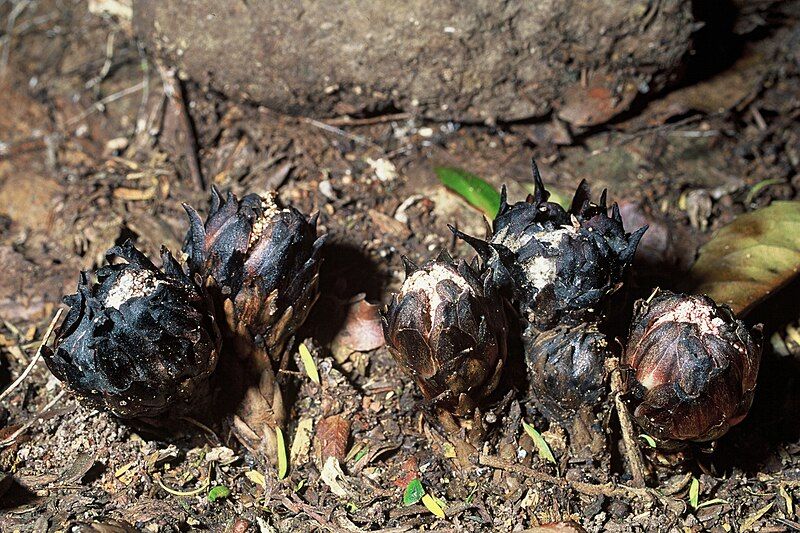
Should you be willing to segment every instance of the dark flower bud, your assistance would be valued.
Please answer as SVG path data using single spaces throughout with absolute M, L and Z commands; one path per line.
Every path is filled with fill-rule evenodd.
M 632 234 L 625 232 L 618 206 L 614 204 L 609 215 L 604 191 L 598 204 L 591 203 L 589 187 L 584 180 L 578 187 L 569 210 L 547 201 L 549 197 L 534 162 L 535 193 L 524 202 L 508 205 L 504 187 L 499 212 L 494 221 L 492 239 L 488 242 L 456 232 L 474 247 L 486 265 L 491 268 L 498 284 L 505 287 L 517 304 L 521 316 L 540 329 L 548 329 L 559 323 L 577 324 L 597 319 L 608 296 L 620 286 L 625 272 L 633 259 L 638 243 L 646 228 L 641 228 Z
M 69 311 L 57 334 L 55 351 L 44 352 L 46 362 L 53 374 L 77 394 L 95 406 L 107 408 L 120 417 L 147 417 L 160 414 L 177 402 L 191 400 L 204 387 L 217 362 L 219 343 L 219 335 L 207 299 L 167 251 L 162 251 L 163 271 L 156 268 L 150 260 L 127 241 L 123 246 L 110 249 L 106 257 L 118 257 L 128 262 L 103 267 L 93 276 L 86 272 L 81 274 L 77 293 L 65 298 Z
M 427 400 L 465 415 L 480 400 L 492 392 L 498 384 L 507 353 L 507 329 L 502 300 L 495 291 L 490 272 L 480 275 L 465 262 L 453 263 L 449 257 L 444 256 L 419 268 L 407 261 L 407 277 L 399 293 L 394 296 L 382 318 L 387 347 L 397 362 L 416 382 Z
M 561 325 L 549 330 L 539 331 L 532 327 L 528 327 L 523 334 L 526 361 L 528 366 L 531 388 L 549 417 L 566 420 L 582 407 L 593 407 L 600 403 L 605 391 L 605 360 L 611 355 L 606 337 L 599 331 L 596 325 L 583 323 L 576 326 Z
M 263 197 L 252 193 L 239 200 L 230 192 L 225 200 L 215 187 L 212 196 L 211 210 L 204 225 L 195 209 L 185 205 L 191 224 L 184 250 L 187 255 L 191 272 L 200 274 L 224 310 L 229 331 L 235 335 L 256 338 L 273 360 L 281 357 L 286 344 L 306 318 L 318 295 L 319 252 L 325 238 L 316 236 L 316 217 L 309 220 L 294 208 L 279 208 L 273 194 Z
M 624 357 L 624 364 L 630 369 L 627 390 L 635 408 L 634 419 L 651 435 L 666 441 L 711 441 L 721 436 L 745 417 L 752 402 L 760 360 L 760 339 L 755 340 L 743 323 L 735 318 L 728 306 L 719 306 L 706 296 L 682 295 L 660 290 L 646 301 L 637 302 L 629 338 Z

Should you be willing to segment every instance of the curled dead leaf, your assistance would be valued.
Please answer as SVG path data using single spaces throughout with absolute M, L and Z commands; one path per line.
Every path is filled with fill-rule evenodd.
M 321 462 L 325 461 L 330 457 L 334 457 L 339 461 L 343 461 L 346 455 L 350 433 L 350 422 L 340 415 L 334 415 L 322 419 L 317 425 L 315 440 L 315 445 L 316 453 Z
M 343 327 L 333 340 L 332 348 L 337 360 L 343 360 L 353 352 L 364 352 L 376 349 L 384 344 L 384 340 L 380 317 L 378 312 L 379 306 L 367 302 L 364 294 L 358 294 L 349 304 Z

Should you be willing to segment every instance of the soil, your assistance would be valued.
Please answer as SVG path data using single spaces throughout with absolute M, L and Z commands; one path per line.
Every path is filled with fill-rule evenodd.
M 493 1 L 387 2 L 376 0 L 350 0 L 337 3 L 336 10 L 317 2 L 263 2 L 222 4 L 212 1 L 137 0 L 133 5 L 135 29 L 151 49 L 167 57 L 192 78 L 228 95 L 287 113 L 316 117 L 356 113 L 385 114 L 393 110 L 436 119 L 493 123 L 542 116 L 557 108 L 564 120 L 597 124 L 626 109 L 637 94 L 657 91 L 675 78 L 683 56 L 690 49 L 693 18 L 690 0 L 663 0 L 656 2 L 570 0 L 508 1 L 500 5 Z M 590 118 L 576 110 L 587 97 L 597 101 Z
M 481 411 L 489 431 L 470 464 L 383 347 L 354 342 L 346 311 L 359 294 L 371 303 L 385 305 L 404 278 L 401 254 L 421 262 L 444 250 L 457 257 L 471 258 L 470 248 L 452 238 L 447 223 L 480 236 L 485 229 L 481 214 L 439 184 L 432 169 L 440 164 L 469 170 L 520 199 L 531 189 L 530 158 L 535 156 L 548 187 L 565 197 L 584 179 L 619 203 L 629 229 L 650 225 L 633 270 L 629 299 L 648 294 L 655 285 L 677 289 L 700 244 L 739 214 L 800 194 L 800 6 L 796 3 L 751 2 L 741 7 L 735 28 L 715 17 L 695 35 L 697 48 L 678 87 L 650 95 L 607 124 L 575 127 L 553 113 L 537 120 L 480 126 L 390 114 L 315 120 L 237 102 L 190 80 L 179 80 L 143 51 L 124 18 L 89 12 L 84 1 L 0 2 L 0 19 L 6 22 L 0 63 L 0 303 L 0 390 L 5 390 L 28 367 L 63 294 L 73 292 L 79 271 L 100 265 L 106 249 L 130 237 L 153 258 L 162 244 L 178 251 L 187 227 L 182 201 L 207 212 L 210 184 L 239 193 L 277 189 L 281 202 L 320 215 L 320 231 L 328 233 L 319 301 L 298 339 L 313 351 L 322 384 L 312 383 L 297 360 L 281 377 L 290 402 L 286 439 L 291 450 L 287 477 L 279 479 L 273 466 L 260 463 L 236 442 L 223 422 L 202 414 L 156 424 L 125 421 L 79 404 L 39 362 L 0 405 L 0 527 L 2 531 L 86 531 L 491 530 L 532 530 L 558 521 L 565 531 L 799 531 L 794 499 L 800 489 L 800 357 L 776 355 L 767 341 L 755 401 L 749 417 L 712 447 L 665 453 L 644 448 L 650 488 L 633 487 L 626 468 L 618 421 L 609 407 L 583 438 L 593 453 L 576 453 L 560 424 L 547 422 L 522 384 L 500 391 Z M 768 318 L 766 336 L 791 334 L 785 326 L 800 319 L 798 298 L 788 298 L 752 319 Z M 403 490 L 415 476 L 445 507 L 440 519 L 421 503 L 403 506 Z M 558 464 L 544 461 L 520 424 L 523 419 L 540 430 Z M 691 506 L 693 478 L 698 481 L 697 505 Z M 216 398 L 225 394 L 225 383 L 216 383 Z M 727 28 L 721 42 L 714 22 Z

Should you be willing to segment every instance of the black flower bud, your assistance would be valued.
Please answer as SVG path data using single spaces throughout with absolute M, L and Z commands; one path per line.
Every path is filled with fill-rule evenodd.
M 706 296 L 682 295 L 662 290 L 646 301 L 637 302 L 623 363 L 630 369 L 626 389 L 635 408 L 634 419 L 650 434 L 665 441 L 711 441 L 721 436 L 745 417 L 752 402 L 760 360 L 760 341 L 753 338 L 745 325 L 735 317 L 727 306 L 719 306 Z
M 591 202 L 589 188 L 585 181 L 578 187 L 569 210 L 548 201 L 549 196 L 534 163 L 535 193 L 524 202 L 508 205 L 504 187 L 499 212 L 494 221 L 492 239 L 488 242 L 456 232 L 474 247 L 486 265 L 492 269 L 497 282 L 509 291 L 525 321 L 540 329 L 548 329 L 559 323 L 577 324 L 595 320 L 600 316 L 607 297 L 621 285 L 626 270 L 633 258 L 639 241 L 646 228 L 641 228 L 632 234 L 625 232 L 618 206 L 606 207 L 606 192 L 602 194 L 599 205 Z
M 494 390 L 498 383 L 507 353 L 507 328 L 502 301 L 494 288 L 490 271 L 480 275 L 464 262 L 454 263 L 448 257 L 444 256 L 419 268 L 407 261 L 407 277 L 399 293 L 394 296 L 382 318 L 387 347 L 402 369 L 415 380 L 427 400 L 439 406 L 455 410 L 459 414 L 466 414 L 475 404 Z
M 70 310 L 57 333 L 55 351 L 44 351 L 46 362 L 53 374 L 77 394 L 95 406 L 107 408 L 120 417 L 148 417 L 160 414 L 179 401 L 189 401 L 202 391 L 217 362 L 219 343 L 219 335 L 207 299 L 167 251 L 162 251 L 163 271 L 156 268 L 150 260 L 127 241 L 123 246 L 110 249 L 106 256 L 124 259 L 127 263 L 103 267 L 93 276 L 86 272 L 81 273 L 77 294 L 64 298 Z
M 325 238 L 316 236 L 316 218 L 308 219 L 294 208 L 279 208 L 272 193 L 265 197 L 250 193 L 239 201 L 231 192 L 224 201 L 219 191 L 213 189 L 211 210 L 204 225 L 195 209 L 185 205 L 191 224 L 184 250 L 187 255 L 191 271 L 200 274 L 224 311 L 229 332 L 241 337 L 257 338 L 273 361 L 281 357 L 286 344 L 306 318 L 318 296 L 319 252 Z
M 525 353 L 532 391 L 549 417 L 566 420 L 582 407 L 593 407 L 600 403 L 605 391 L 605 360 L 611 356 L 606 337 L 598 329 L 596 325 L 583 323 L 576 326 L 561 325 L 549 330 L 539 331 L 532 327 L 528 327 L 523 334 Z

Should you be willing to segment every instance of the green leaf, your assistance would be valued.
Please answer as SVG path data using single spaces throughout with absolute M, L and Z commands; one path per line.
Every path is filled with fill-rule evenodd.
M 727 304 L 739 315 L 745 314 L 764 299 L 788 283 L 800 270 L 800 202 L 781 201 L 759 210 L 740 216 L 728 225 L 722 228 L 700 249 L 698 258 L 689 274 L 689 290 L 695 293 L 706 294 L 721 304 Z
M 493 186 L 477 176 L 463 170 L 451 167 L 435 167 L 434 170 L 439 180 L 448 188 L 460 195 L 470 204 L 485 213 L 489 219 L 494 219 L 499 210 L 500 202 L 500 194 Z
M 283 433 L 280 427 L 275 427 L 276 435 L 276 439 L 278 458 L 277 464 L 278 474 L 278 479 L 282 479 L 286 476 L 288 469 L 288 463 L 285 442 Z
M 320 384 L 320 378 L 316 364 L 309 350 L 305 344 L 301 342 L 299 349 L 300 358 L 306 373 L 312 381 L 318 385 Z
M 693 477 L 690 485 L 689 496 L 689 502 L 690 506 L 694 509 L 698 509 L 699 495 L 699 481 Z
M 649 435 L 645 434 L 640 434 L 639 437 L 645 441 L 648 445 L 648 446 L 652 448 L 656 448 L 657 446 L 655 439 Z
M 523 420 L 522 424 L 525 431 L 531 438 L 537 448 L 539 457 L 554 464 L 557 464 L 555 459 L 549 446 L 541 435 L 534 427 Z
M 366 446 L 360 450 L 353 458 L 353 462 L 357 462 L 361 459 L 367 454 L 369 450 L 369 446 Z
M 230 490 L 226 487 L 221 485 L 217 485 L 212 488 L 208 493 L 207 498 L 210 502 L 214 502 L 219 499 L 227 498 L 230 494 Z
M 425 494 L 425 491 L 419 478 L 415 478 L 409 482 L 405 489 L 403 496 L 403 502 L 406 507 L 417 503 L 422 499 Z

